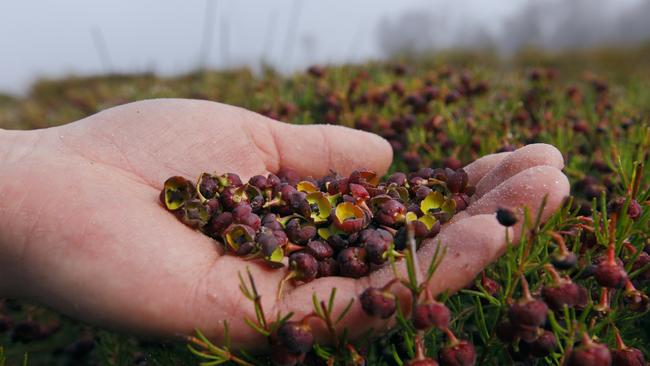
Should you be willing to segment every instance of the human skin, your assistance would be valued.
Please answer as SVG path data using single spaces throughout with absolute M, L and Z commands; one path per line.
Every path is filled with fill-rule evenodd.
M 233 346 L 251 349 L 266 343 L 244 323 L 244 318 L 254 319 L 253 305 L 239 291 L 238 273 L 249 268 L 262 296 L 263 307 L 270 318 L 293 311 L 297 320 L 311 312 L 313 293 L 325 300 L 336 286 L 335 314 L 369 286 L 380 286 L 391 280 L 393 273 L 386 267 L 360 279 L 325 277 L 301 286 L 288 285 L 281 299 L 275 293 L 287 269 L 272 269 L 225 254 L 214 240 L 185 226 L 159 204 L 158 195 L 166 178 L 177 174 L 193 180 L 203 171 L 234 172 L 244 178 L 290 168 L 302 175 L 321 176 L 333 170 L 345 175 L 358 168 L 367 168 L 384 174 L 392 161 L 391 145 L 376 135 L 336 126 L 315 125 L 301 126 L 285 124 L 239 108 L 211 102 L 173 99 L 143 101 L 116 107 L 64 126 L 32 131 L 0 131 L 0 296 L 24 299 L 40 303 L 78 319 L 109 328 L 140 334 L 167 337 L 191 335 L 197 327 L 217 342 L 222 341 L 224 321 L 228 320 Z M 542 217 L 550 217 L 570 191 L 568 181 L 562 172 L 563 156 L 552 145 L 534 144 L 513 152 L 485 156 L 465 167 L 471 184 L 478 186 L 481 196 L 444 228 L 434 241 L 424 243 L 417 254 L 420 269 L 425 272 L 438 240 L 449 249 L 430 287 L 433 293 L 462 288 L 506 249 L 506 229 L 495 220 L 496 207 L 512 207 L 520 216 L 523 206 L 536 212 L 547 195 Z M 338 329 L 348 328 L 352 337 L 372 328 L 380 332 L 392 323 L 367 317 L 356 300 Z M 328 341 L 323 324 L 311 321 L 318 339 Z M 409 302 L 404 290 L 395 288 L 403 303 Z M 509 237 L 520 235 L 517 226 Z

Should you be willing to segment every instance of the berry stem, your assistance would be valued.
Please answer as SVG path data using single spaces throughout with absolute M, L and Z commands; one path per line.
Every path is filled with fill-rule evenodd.
M 561 276 L 559 274 L 552 265 L 548 264 L 546 264 L 545 263 L 544 268 L 549 274 L 552 277 L 553 281 L 554 284 L 558 284 L 563 281 L 562 280 Z
M 449 339 L 449 346 L 452 347 L 453 347 L 459 344 L 460 342 L 451 330 L 447 327 L 448 328 L 444 328 L 443 331 L 447 336 Z
M 614 330 L 616 341 L 618 351 L 619 350 L 625 350 L 628 348 L 625 344 L 622 338 L 618 329 L 618 328 L 615 327 Z
M 418 331 L 415 337 L 415 359 L 418 360 L 422 360 L 425 358 L 425 354 L 423 340 L 422 331 Z
M 522 292 L 522 298 L 527 301 L 531 301 L 534 299 L 533 298 L 530 292 L 528 283 L 523 273 L 520 276 L 521 280 Z
M 609 309 L 609 289 L 605 287 L 601 287 L 601 293 L 599 302 L 598 307 L 603 311 L 605 311 Z
M 560 253 L 563 255 L 569 254 L 569 252 L 566 246 L 564 238 L 559 234 L 558 233 L 553 231 L 549 231 L 549 235 L 551 236 L 558 246 L 560 250 Z
M 285 283 L 292 279 L 292 278 L 296 277 L 297 273 L 296 271 L 291 271 L 282 279 L 278 285 L 277 294 L 277 298 L 279 301 L 282 297 L 284 287 Z

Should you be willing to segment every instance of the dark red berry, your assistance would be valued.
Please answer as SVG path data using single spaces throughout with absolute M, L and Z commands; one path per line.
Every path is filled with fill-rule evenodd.
M 449 310 L 444 304 L 436 302 L 417 304 L 412 316 L 413 324 L 417 330 L 426 330 L 435 327 L 441 329 L 447 328 L 451 317 L 451 314 Z
M 546 303 L 552 310 L 557 311 L 561 310 L 566 304 L 569 308 L 581 304 L 582 300 L 581 290 L 580 286 L 572 282 L 565 282 L 563 283 L 546 286 L 541 290 L 542 297 Z
M 474 366 L 476 363 L 476 352 L 474 346 L 470 343 L 463 340 L 454 345 L 441 349 L 438 358 L 439 366 Z
M 318 240 L 311 240 L 305 247 L 306 252 L 312 255 L 316 260 L 321 261 L 327 258 L 331 258 L 334 253 L 332 247 L 328 243 Z
M 604 260 L 594 268 L 594 277 L 599 284 L 604 287 L 613 288 L 622 288 L 627 281 L 627 273 L 623 267 L 615 263 L 611 263 L 607 260 Z
M 576 254 L 569 252 L 567 253 L 559 253 L 552 256 L 551 262 L 554 267 L 560 270 L 565 270 L 573 268 L 576 266 L 578 260 Z
M 271 350 L 271 358 L 274 364 L 278 366 L 294 366 L 302 363 L 305 358 L 305 353 L 294 353 L 290 352 L 287 348 L 280 345 L 274 345 Z
M 342 276 L 355 278 L 359 278 L 367 275 L 369 271 L 369 267 L 366 261 L 366 253 L 365 248 L 354 247 L 350 247 L 342 250 L 338 255 L 339 271 Z
M 643 354 L 638 348 L 627 347 L 619 350 L 615 350 L 611 352 L 612 360 L 612 366 L 646 366 L 645 358 Z
M 500 224 L 504 226 L 509 227 L 514 225 L 517 223 L 517 219 L 513 211 L 505 208 L 498 208 L 496 214 L 497 219 Z
M 334 276 L 338 275 L 338 262 L 333 258 L 327 258 L 318 262 L 318 270 L 317 277 L 321 277 Z
M 369 287 L 361 294 L 360 299 L 361 305 L 366 314 L 383 319 L 386 319 L 390 317 L 395 313 L 397 305 L 395 295 L 387 291 L 384 291 L 378 288 Z
M 289 264 L 291 270 L 295 273 L 294 279 L 300 281 L 305 282 L 309 282 L 316 278 L 318 270 L 318 264 L 316 260 L 312 255 L 302 252 L 297 252 L 290 255 Z
M 402 222 L 405 214 L 406 210 L 405 206 L 398 201 L 393 199 L 390 199 L 380 205 L 378 212 L 375 215 L 375 219 L 380 225 L 393 226 L 399 222 Z
M 391 234 L 385 230 L 381 229 L 365 229 L 360 234 L 360 239 L 361 243 L 365 249 L 368 261 L 371 263 L 379 265 L 384 263 L 387 259 L 384 255 L 388 250 L 393 239 Z
M 308 242 L 316 236 L 317 232 L 316 227 L 312 225 L 308 224 L 303 224 L 299 218 L 295 218 L 288 221 L 285 228 L 286 233 L 290 241 L 296 244 L 303 245 L 307 244 Z
M 402 186 L 406 185 L 407 181 L 407 175 L 401 172 L 395 172 L 397 173 L 393 173 L 387 180 L 388 185 L 389 184 L 393 184 L 398 186 Z
M 547 356 L 557 349 L 558 345 L 557 340 L 553 332 L 546 330 L 538 336 L 535 340 L 529 343 L 529 342 L 522 341 L 520 344 L 520 350 L 525 353 L 537 358 L 542 358 Z
M 612 364 L 612 359 L 611 354 L 607 346 L 590 341 L 584 342 L 578 347 L 573 350 L 568 357 L 567 362 L 567 366 L 608 366 Z
M 548 308 L 546 304 L 542 300 L 521 300 L 511 305 L 508 310 L 509 318 L 514 325 L 518 326 L 520 325 L 537 327 L 543 325 L 546 319 Z
M 294 321 L 287 321 L 278 329 L 277 334 L 278 340 L 286 347 L 289 352 L 298 354 L 299 353 L 305 353 L 312 349 L 314 341 L 312 331 L 309 325 Z

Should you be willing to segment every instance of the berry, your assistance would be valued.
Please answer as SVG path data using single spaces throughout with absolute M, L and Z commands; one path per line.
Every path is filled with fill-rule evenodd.
M 557 311 L 561 310 L 566 305 L 569 307 L 573 307 L 582 304 L 582 294 L 583 288 L 580 286 L 572 282 L 565 282 L 555 285 L 545 286 L 542 290 L 541 294 L 545 302 L 552 310 Z
M 380 205 L 378 212 L 375 215 L 375 219 L 380 225 L 393 226 L 402 221 L 406 210 L 405 206 L 398 201 L 393 199 L 390 199 Z
M 340 274 L 346 277 L 359 278 L 368 274 L 369 270 L 369 266 L 366 262 L 366 252 L 364 248 L 350 247 L 342 250 L 338 255 L 339 269 Z
M 305 358 L 305 353 L 297 353 L 299 354 L 289 352 L 287 348 L 280 345 L 274 345 L 271 350 L 271 358 L 274 364 L 278 366 L 294 366 L 302 363 Z
M 360 234 L 360 240 L 366 251 L 368 262 L 379 265 L 383 264 L 388 259 L 383 256 L 389 248 L 392 241 L 392 236 L 386 230 L 380 229 L 365 229 Z
M 337 275 L 339 271 L 338 268 L 338 262 L 333 258 L 327 258 L 318 262 L 318 268 L 317 277 L 322 277 L 333 276 Z
M 366 314 L 383 319 L 386 319 L 390 317 L 395 313 L 397 304 L 396 303 L 396 297 L 392 293 L 373 287 L 369 287 L 361 294 L 360 299 L 361 305 Z
M 466 341 L 461 341 L 456 344 L 446 347 L 441 350 L 438 356 L 438 361 L 441 366 L 472 366 L 476 364 L 476 352 L 474 346 L 470 343 Z
M 511 305 L 508 310 L 509 319 L 516 326 L 521 326 L 519 325 L 537 327 L 543 325 L 546 319 L 548 309 L 547 304 L 540 300 L 528 299 L 523 299 Z
M 285 346 L 288 351 L 296 354 L 308 352 L 313 347 L 314 339 L 310 326 L 306 324 L 294 321 L 287 321 L 277 330 L 277 337 L 281 344 Z
M 520 344 L 520 348 L 522 352 L 537 358 L 542 358 L 547 356 L 557 349 L 558 345 L 557 340 L 553 332 L 546 330 L 533 341 L 531 342 L 522 341 Z
M 451 316 L 449 309 L 444 304 L 436 302 L 425 303 L 416 305 L 415 309 L 412 316 L 413 324 L 417 330 L 426 330 L 435 327 L 439 329 L 443 329 L 448 327 Z
M 292 218 L 286 225 L 285 229 L 288 237 L 290 241 L 296 244 L 303 245 L 307 244 L 311 240 L 316 236 L 317 232 L 316 227 L 312 225 L 308 224 L 302 224 L 300 218 Z
M 611 352 L 612 366 L 646 366 L 645 358 L 643 354 L 640 350 L 636 348 L 626 347 L 625 349 L 615 350 Z
M 327 258 L 332 257 L 333 253 L 333 249 L 328 243 L 318 240 L 311 240 L 306 246 L 306 252 L 312 255 L 316 260 L 321 261 Z
M 312 255 L 302 252 L 297 252 L 290 255 L 289 264 L 291 269 L 295 274 L 294 279 L 300 281 L 305 282 L 309 282 L 316 278 L 318 270 L 318 264 L 316 260 Z
M 556 269 L 563 270 L 567 270 L 575 267 L 578 260 L 577 256 L 573 253 L 567 252 L 569 253 L 559 253 L 552 256 L 551 262 Z
M 595 268 L 593 273 L 596 280 L 601 286 L 611 288 L 622 288 L 627 281 L 627 273 L 623 267 L 615 263 L 613 263 L 607 260 L 605 260 L 598 264 Z
M 406 185 L 407 181 L 407 175 L 401 172 L 395 172 L 387 179 L 387 183 L 389 184 L 393 184 L 398 186 L 402 186 Z
M 211 199 L 216 197 L 218 193 L 220 186 L 219 182 L 216 177 L 209 174 L 203 173 L 199 179 L 198 188 L 199 192 L 204 199 Z
M 612 357 L 610 352 L 606 346 L 592 341 L 585 335 L 585 339 L 580 346 L 574 349 L 569 355 L 567 362 L 567 366 L 607 366 L 612 364 Z
M 499 223 L 504 226 L 509 227 L 514 225 L 517 223 L 517 219 L 513 211 L 510 210 L 505 208 L 498 208 L 496 212 L 496 216 Z

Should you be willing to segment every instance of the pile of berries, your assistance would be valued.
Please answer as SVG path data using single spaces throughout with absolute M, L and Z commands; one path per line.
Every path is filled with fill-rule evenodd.
M 448 221 L 455 213 L 465 209 L 475 189 L 468 185 L 468 175 L 462 170 L 424 168 L 410 174 L 394 173 L 383 182 L 371 171 L 356 171 L 345 177 L 333 173 L 320 179 L 299 178 L 292 172 L 279 175 L 253 176 L 245 183 L 235 174 L 201 174 L 196 184 L 184 178 L 176 176 L 167 180 L 160 195 L 161 202 L 185 224 L 200 231 L 221 243 L 227 252 L 248 259 L 258 259 L 274 267 L 285 266 L 285 257 L 289 257 L 290 279 L 304 283 L 323 276 L 361 277 L 385 263 L 392 254 L 397 256 L 406 246 L 408 227 L 419 244 L 423 239 L 436 237 L 442 223 Z

